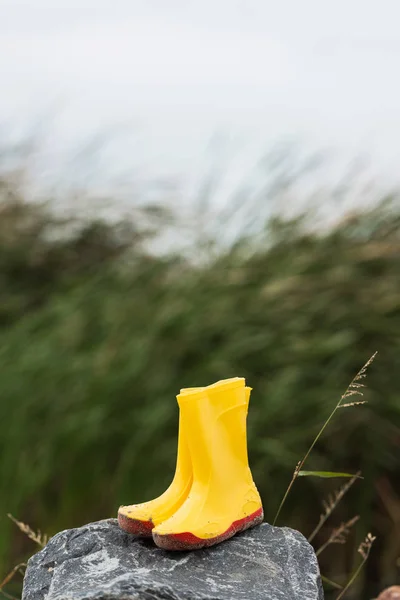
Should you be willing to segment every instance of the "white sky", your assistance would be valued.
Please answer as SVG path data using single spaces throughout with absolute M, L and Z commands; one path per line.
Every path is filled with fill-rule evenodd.
M 118 160 L 131 161 L 179 171 L 192 166 L 216 129 L 232 132 L 238 145 L 266 148 L 281 137 L 300 139 L 313 148 L 334 147 L 345 157 L 366 151 L 381 169 L 397 176 L 397 160 L 400 135 L 400 0 L 97 0 L 0 0 L 0 123 L 27 125 L 39 117 L 56 114 L 52 130 L 55 157 L 60 145 L 87 140 L 94 133 L 115 131 Z

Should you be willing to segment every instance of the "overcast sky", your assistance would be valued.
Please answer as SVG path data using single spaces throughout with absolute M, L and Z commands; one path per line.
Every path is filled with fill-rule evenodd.
M 180 170 L 192 161 L 217 129 L 231 132 L 240 143 L 267 145 L 282 137 L 297 138 L 314 147 L 334 147 L 344 154 L 367 152 L 379 166 L 397 174 L 398 150 L 400 135 L 400 0 L 36 0 L 0 0 L 0 123 L 28 124 L 48 113 L 54 116 L 54 145 L 73 143 L 103 131 L 119 133 L 119 149 L 125 156 L 132 151 L 152 164 Z

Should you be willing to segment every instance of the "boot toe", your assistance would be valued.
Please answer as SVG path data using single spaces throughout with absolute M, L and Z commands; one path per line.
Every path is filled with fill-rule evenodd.
M 151 519 L 151 518 L 140 515 L 129 509 L 131 507 L 121 507 L 118 512 L 118 523 L 120 528 L 126 532 L 141 537 L 151 537 L 154 524 Z
M 152 537 L 157 546 L 163 549 L 173 551 L 180 551 L 197 550 L 215 545 L 232 537 L 236 534 L 240 532 L 260 524 L 263 522 L 264 516 L 263 510 L 261 505 L 256 511 L 249 515 L 235 521 L 228 527 L 224 531 L 202 537 L 200 533 L 196 534 L 190 531 L 175 533 L 171 532 L 170 528 L 159 526 L 152 531 Z

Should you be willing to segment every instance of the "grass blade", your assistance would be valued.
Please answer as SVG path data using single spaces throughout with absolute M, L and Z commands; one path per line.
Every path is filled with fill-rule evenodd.
M 358 478 L 362 479 L 361 475 L 340 472 L 322 471 L 310 471 L 302 470 L 298 472 L 298 477 L 313 476 L 321 478 L 341 478 L 339 477 L 348 478 Z

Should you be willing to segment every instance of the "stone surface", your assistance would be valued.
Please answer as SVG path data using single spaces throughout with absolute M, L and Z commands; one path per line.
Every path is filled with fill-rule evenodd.
M 380 594 L 377 600 L 400 600 L 400 586 L 393 586 L 389 588 L 388 588 Z
M 120 530 L 115 519 L 109 519 L 59 533 L 51 539 L 45 548 L 29 560 L 24 582 L 23 600 L 322 600 L 323 596 L 317 560 L 312 548 L 301 534 L 288 528 L 277 528 L 264 523 L 212 548 L 189 552 L 168 552 L 157 548 L 151 540 L 136 539 Z

